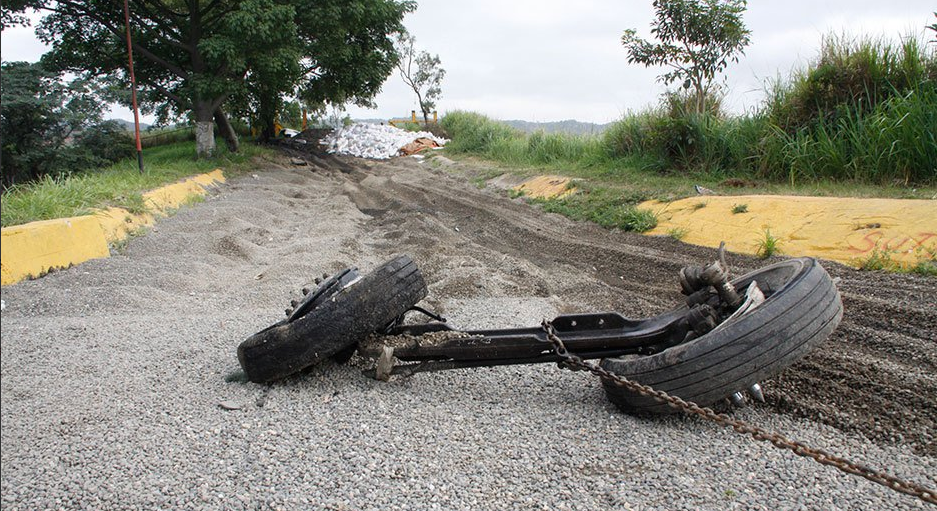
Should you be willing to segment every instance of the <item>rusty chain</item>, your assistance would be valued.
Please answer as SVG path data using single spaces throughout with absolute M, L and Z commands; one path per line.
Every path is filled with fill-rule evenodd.
M 722 426 L 730 427 L 737 432 L 750 435 L 756 440 L 770 442 L 776 447 L 789 450 L 800 456 L 810 458 L 821 464 L 835 467 L 844 472 L 859 476 L 898 492 L 916 497 L 925 502 L 937 505 L 937 491 L 923 486 L 859 464 L 849 460 L 789 439 L 778 433 L 768 431 L 698 405 L 667 393 L 617 375 L 568 351 L 563 342 L 556 334 L 551 322 L 544 320 L 542 326 L 556 354 L 563 359 L 560 363 L 562 367 L 587 371 L 618 386 L 668 405 L 685 413 L 698 416 L 712 421 Z

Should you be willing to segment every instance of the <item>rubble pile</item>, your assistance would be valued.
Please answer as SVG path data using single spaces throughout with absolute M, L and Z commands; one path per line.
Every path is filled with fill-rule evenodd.
M 324 145 L 329 153 L 334 153 L 374 159 L 387 159 L 398 155 L 402 148 L 420 138 L 428 138 L 442 146 L 449 140 L 438 137 L 428 132 L 411 132 L 388 125 L 358 123 L 337 130 L 323 138 L 320 143 Z

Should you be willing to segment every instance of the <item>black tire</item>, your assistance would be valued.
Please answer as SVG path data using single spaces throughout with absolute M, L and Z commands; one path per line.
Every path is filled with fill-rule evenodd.
M 420 271 L 409 256 L 401 255 L 382 265 L 355 283 L 336 293 L 301 317 L 289 322 L 283 321 L 253 335 L 238 346 L 238 359 L 249 380 L 255 382 L 267 382 L 283 378 L 354 346 L 362 339 L 388 324 L 426 296 L 427 289 Z
M 766 301 L 749 313 L 724 323 L 714 330 L 694 340 L 672 347 L 652 356 L 624 357 L 601 360 L 602 367 L 619 375 L 703 406 L 709 406 L 776 374 L 795 362 L 828 337 L 840 322 L 843 311 L 839 293 L 826 271 L 813 258 L 798 258 L 771 265 L 734 280 L 733 284 L 741 292 L 754 279 L 766 296 Z M 646 414 L 675 412 L 670 406 L 628 391 L 609 382 L 602 381 L 608 398 L 621 409 L 630 413 Z

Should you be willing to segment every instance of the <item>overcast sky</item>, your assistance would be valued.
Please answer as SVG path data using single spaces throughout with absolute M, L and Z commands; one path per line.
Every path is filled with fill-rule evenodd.
M 630 65 L 619 38 L 625 28 L 633 28 L 648 38 L 653 11 L 650 1 L 626 1 L 466 0 L 462 1 L 424 0 L 404 21 L 420 48 L 439 54 L 446 72 L 439 112 L 457 109 L 478 111 L 495 118 L 546 121 L 570 119 L 603 123 L 618 119 L 626 112 L 640 110 L 656 102 L 664 87 L 655 81 L 661 69 Z M 831 32 L 897 38 L 908 33 L 922 35 L 924 26 L 934 22 L 934 0 L 754 0 L 745 14 L 745 23 L 752 32 L 752 42 L 739 62 L 730 66 L 726 76 L 730 94 L 724 104 L 736 113 L 757 106 L 762 97 L 764 80 L 805 65 L 815 56 L 822 37 Z M 373 111 L 350 106 L 349 112 L 354 118 L 407 116 L 418 104 L 396 74 L 389 77 Z M 36 61 L 45 50 L 32 34 L 32 27 L 17 27 L 2 31 L 2 59 Z M 117 109 L 112 116 L 131 119 L 129 112 Z

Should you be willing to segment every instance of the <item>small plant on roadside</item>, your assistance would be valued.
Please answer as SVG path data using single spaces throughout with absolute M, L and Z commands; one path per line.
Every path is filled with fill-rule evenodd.
M 117 240 L 111 243 L 109 247 L 112 253 L 113 254 L 126 255 L 127 250 L 131 241 L 136 238 L 144 236 L 148 231 L 147 227 L 142 226 L 135 229 L 128 231 L 126 235 L 123 239 Z
M 651 230 L 657 226 L 657 215 L 652 211 L 645 209 L 641 209 L 634 207 L 625 207 L 619 227 L 620 228 L 627 231 L 644 232 Z
M 507 193 L 508 193 L 508 195 L 511 199 L 515 199 L 521 197 L 522 197 L 526 194 L 525 193 L 523 189 L 509 189 Z
M 756 254 L 761 258 L 765 259 L 780 252 L 780 239 L 770 233 L 770 229 L 764 229 L 762 236 L 758 241 L 756 249 Z
M 688 232 L 688 228 L 675 227 L 668 230 L 667 235 L 672 238 L 678 241 L 682 240 Z
M 139 193 L 130 193 L 116 199 L 120 206 L 122 207 L 132 214 L 137 215 L 141 215 L 148 212 L 149 209 L 143 196 Z
M 709 204 L 705 201 L 701 201 L 692 205 L 691 209 L 693 210 L 691 211 L 696 211 L 705 207 Z
M 747 204 L 734 204 L 731 211 L 734 214 L 739 214 L 746 213 L 748 212 L 748 208 Z
M 932 260 L 920 260 L 913 265 L 907 271 L 911 273 L 927 277 L 937 277 L 937 260 L 930 259 Z
M 855 259 L 856 268 L 863 271 L 897 270 L 899 266 L 892 258 L 892 251 L 882 248 L 876 245 L 866 257 Z
M 933 277 L 937 277 L 937 246 L 930 247 L 920 246 L 915 251 L 918 261 L 907 269 L 909 272 L 923 276 Z

